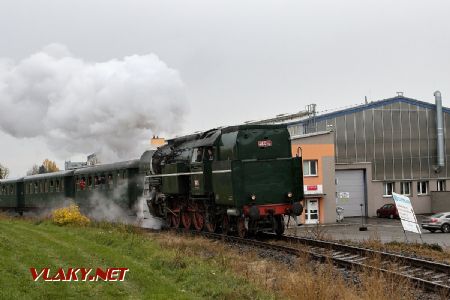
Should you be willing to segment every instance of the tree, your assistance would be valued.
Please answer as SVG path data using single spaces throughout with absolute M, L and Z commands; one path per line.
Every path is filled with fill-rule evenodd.
M 59 171 L 59 169 L 54 161 L 50 161 L 49 159 L 45 159 L 43 162 L 42 166 L 44 167 L 45 171 L 44 173 L 50 173 Z
M 1 164 L 0 165 L 0 179 L 6 179 L 8 177 L 9 173 L 9 168 L 8 168 L 5 166 Z
M 31 169 L 28 170 L 27 173 L 28 176 L 32 175 L 39 174 L 39 166 L 36 164 L 32 166 Z
M 36 164 L 32 166 L 32 167 L 27 173 L 27 175 L 33 175 L 37 174 L 50 173 L 59 171 L 59 168 L 57 167 L 55 162 L 48 159 L 45 159 L 41 165 L 40 166 Z

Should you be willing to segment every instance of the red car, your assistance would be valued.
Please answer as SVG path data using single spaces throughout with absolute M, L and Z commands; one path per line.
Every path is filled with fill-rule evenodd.
M 395 218 L 399 218 L 399 215 L 396 206 L 393 204 L 386 204 L 384 205 L 376 211 L 377 215 L 377 217 L 381 218 L 382 217 L 387 217 L 391 219 Z

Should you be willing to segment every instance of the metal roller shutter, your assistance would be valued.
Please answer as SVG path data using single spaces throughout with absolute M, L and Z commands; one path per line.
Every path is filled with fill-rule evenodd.
M 361 216 L 361 208 L 360 204 L 363 204 L 363 213 L 365 210 L 365 196 L 364 175 L 363 170 L 336 170 L 335 174 L 336 178 L 336 189 L 337 193 L 336 198 L 336 205 L 344 208 L 344 217 L 348 217 Z

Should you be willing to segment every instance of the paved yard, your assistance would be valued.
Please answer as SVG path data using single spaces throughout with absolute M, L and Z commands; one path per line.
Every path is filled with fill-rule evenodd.
M 396 241 L 406 242 L 404 231 L 399 220 L 371 218 L 365 220 L 368 231 L 359 231 L 359 227 L 361 226 L 361 218 L 346 218 L 343 223 L 319 225 L 305 225 L 298 227 L 291 221 L 290 227 L 286 231 L 287 234 L 294 234 L 298 236 L 310 236 L 318 231 L 320 234 L 324 234 L 336 240 L 351 240 L 355 241 L 366 240 L 373 238 L 379 239 L 383 242 Z M 422 229 L 422 238 L 425 243 L 436 243 L 444 247 L 450 248 L 450 233 L 443 233 L 439 231 L 434 233 Z M 420 235 L 413 233 L 407 232 L 407 240 L 410 242 L 421 242 Z M 422 216 L 417 216 L 419 223 L 420 223 Z

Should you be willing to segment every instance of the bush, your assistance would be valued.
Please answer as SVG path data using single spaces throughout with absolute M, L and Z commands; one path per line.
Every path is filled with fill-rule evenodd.
M 72 204 L 68 207 L 53 210 L 52 215 L 52 222 L 58 225 L 76 224 L 77 225 L 86 225 L 91 222 L 90 221 L 86 216 L 82 215 L 80 211 L 78 206 L 74 204 Z

